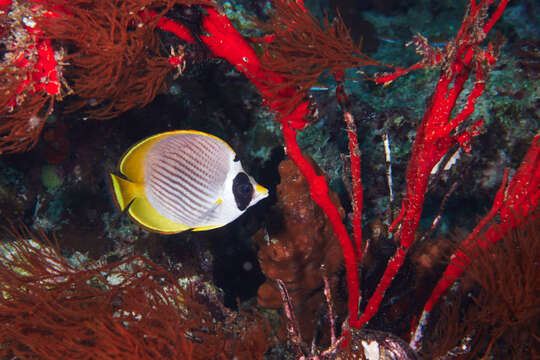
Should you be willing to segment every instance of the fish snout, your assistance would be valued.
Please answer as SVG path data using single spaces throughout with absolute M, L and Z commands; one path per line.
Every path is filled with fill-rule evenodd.
M 254 198 L 258 198 L 262 199 L 268 197 L 269 191 L 264 187 L 258 184 L 255 184 L 255 194 Z

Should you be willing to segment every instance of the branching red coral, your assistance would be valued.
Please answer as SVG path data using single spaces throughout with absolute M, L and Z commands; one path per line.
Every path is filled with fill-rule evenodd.
M 42 29 L 34 22 L 33 17 L 52 17 L 53 15 L 34 3 L 22 1 L 13 11 L 7 11 L 0 9 L 0 39 L 5 48 L 0 63 L 0 92 L 2 96 L 0 100 L 0 154 L 25 151 L 31 148 L 36 144 L 46 118 L 52 111 L 55 98 L 61 95 L 62 85 L 62 76 L 58 69 L 59 65 L 50 39 L 43 38 Z M 6 9 L 11 1 L 3 4 Z
M 433 168 L 454 144 L 458 143 L 465 151 L 470 151 L 470 139 L 478 134 L 478 128 L 482 126 L 483 120 L 478 121 L 467 127 L 464 123 L 472 113 L 477 99 L 483 92 L 485 85 L 485 78 L 490 64 L 494 63 L 497 52 L 490 46 L 489 50 L 479 49 L 479 44 L 485 37 L 484 29 L 491 29 L 493 19 L 497 20 L 507 3 L 503 0 L 498 5 L 496 12 L 489 18 L 487 12 L 491 1 L 471 2 L 468 12 L 455 39 L 450 42 L 441 58 L 444 59 L 440 77 L 431 101 L 417 130 L 410 161 L 406 172 L 407 192 L 403 200 L 400 213 L 390 228 L 390 232 L 396 231 L 401 245 L 389 262 L 386 270 L 357 325 L 362 326 L 375 314 L 387 288 L 403 263 L 408 250 L 414 241 L 415 234 L 420 220 L 429 177 Z M 463 92 L 465 83 L 473 73 L 475 77 L 473 87 L 464 107 L 452 117 L 456 107 L 458 96 Z
M 416 332 L 415 343 L 420 339 L 422 330 L 431 311 L 440 297 L 462 274 L 471 261 L 467 249 L 472 247 L 485 249 L 500 240 L 503 235 L 522 225 L 527 218 L 538 207 L 540 199 L 540 134 L 533 139 L 532 144 L 522 163 L 508 184 L 508 171 L 504 181 L 496 195 L 490 212 L 480 222 L 462 244 L 462 249 L 457 251 L 451 258 L 450 263 L 426 303 L 419 326 Z M 500 221 L 495 220 L 497 215 Z
M 398 231 L 397 236 L 401 245 L 389 262 L 385 273 L 361 317 L 357 321 L 357 310 L 359 294 L 356 251 L 335 207 L 328 196 L 328 186 L 304 157 L 296 141 L 296 131 L 306 124 L 305 119 L 308 109 L 307 103 L 302 102 L 292 111 L 283 107 L 281 101 L 292 96 L 298 96 L 298 89 L 284 86 L 288 81 L 277 74 L 261 69 L 261 65 L 252 49 L 235 33 L 225 17 L 211 10 L 204 22 L 204 27 L 211 35 L 203 39 L 214 53 L 227 59 L 249 78 L 259 89 L 270 107 L 279 112 L 288 156 L 295 162 L 310 184 L 310 192 L 312 197 L 326 213 L 341 244 L 346 264 L 349 296 L 350 325 L 360 328 L 376 313 L 386 290 L 401 266 L 412 243 L 420 218 L 428 179 L 432 169 L 454 144 L 458 144 L 467 152 L 470 148 L 470 141 L 479 131 L 483 121 L 478 121 L 468 126 L 463 124 L 473 112 L 476 101 L 483 91 L 487 72 L 496 59 L 499 47 L 490 45 L 487 50 L 480 49 L 479 45 L 507 6 L 507 0 L 500 1 L 492 15 L 487 14 L 492 1 L 482 1 L 478 3 L 473 0 L 455 39 L 449 43 L 444 52 L 430 51 L 426 47 L 421 53 L 429 58 L 406 70 L 398 69 L 394 74 L 377 76 L 376 82 L 386 83 L 414 69 L 427 66 L 442 65 L 442 71 L 434 94 L 418 130 L 407 174 L 407 194 L 403 201 L 401 212 L 391 228 Z M 464 107 L 453 116 L 458 99 L 472 73 L 474 75 L 473 88 Z M 303 7 L 295 6 L 290 10 L 303 11 Z M 235 46 L 219 46 L 225 43 Z

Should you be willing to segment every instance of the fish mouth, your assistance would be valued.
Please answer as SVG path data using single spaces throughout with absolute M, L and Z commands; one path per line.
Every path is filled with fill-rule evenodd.
M 256 198 L 259 198 L 259 200 L 267 197 L 269 193 L 268 189 L 258 184 L 256 184 L 255 187 Z

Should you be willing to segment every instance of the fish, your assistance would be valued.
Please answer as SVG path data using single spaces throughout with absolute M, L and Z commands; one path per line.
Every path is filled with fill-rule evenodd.
M 235 151 L 223 140 L 213 135 L 195 130 L 177 130 L 161 133 L 151 136 L 133 145 L 122 157 L 118 166 L 119 176 L 113 173 L 109 174 L 113 197 L 117 206 L 122 212 L 126 212 L 134 222 L 148 231 L 166 234 L 174 234 L 189 230 L 196 231 L 204 231 L 221 227 L 235 220 L 249 208 L 268 196 L 268 190 L 259 184 L 245 172 Z

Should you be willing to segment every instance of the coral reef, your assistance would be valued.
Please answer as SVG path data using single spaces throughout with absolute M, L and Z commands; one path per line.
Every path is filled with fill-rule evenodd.
M 406 359 L 437 356 L 535 358 L 538 317 L 537 270 L 537 231 L 527 229 L 527 240 L 500 240 L 502 234 L 522 224 L 540 203 L 540 150 L 538 86 L 538 5 L 532 1 L 484 0 L 446 1 L 365 1 L 352 16 L 336 16 L 327 2 L 230 0 L 216 3 L 203 0 L 0 0 L 0 165 L 0 215 L 55 234 L 58 248 L 24 234 L 5 238 L 3 263 L 0 267 L 0 316 L 7 330 L 0 333 L 0 350 L 8 357 L 40 357 L 50 344 L 53 358 L 87 358 L 98 357 L 117 346 L 120 333 L 127 337 L 126 349 L 142 357 L 195 358 L 205 357 L 288 359 L 370 358 L 380 354 Z M 276 205 L 270 209 L 275 196 L 224 228 L 206 233 L 186 233 L 169 237 L 147 234 L 113 209 L 105 177 L 128 146 L 154 133 L 174 129 L 198 129 L 228 140 L 249 172 L 271 190 L 277 182 L 277 165 L 286 154 L 297 166 L 286 165 Z M 283 308 L 282 324 L 289 338 L 271 346 L 265 320 L 252 307 L 263 276 L 256 261 L 256 250 L 267 280 L 259 289 L 259 303 L 274 308 Z M 362 19 L 372 24 L 371 35 L 380 46 L 369 58 L 349 27 L 361 27 Z M 458 248 L 449 234 L 458 227 L 469 233 Z M 55 331 L 68 334 L 73 329 L 67 349 L 58 343 Z M 110 342 L 94 332 L 102 327 Z M 104 123 L 92 119 L 117 117 Z M 253 243 L 250 238 L 265 223 Z M 253 12 L 264 24 L 249 18 Z M 322 173 L 306 154 L 313 156 Z
M 328 276 L 332 292 L 337 299 L 335 303 L 338 316 L 343 316 L 345 308 L 343 299 L 338 296 L 343 291 L 340 287 L 340 276 L 343 260 L 339 244 L 326 217 L 309 195 L 309 186 L 292 160 L 284 160 L 279 164 L 280 183 L 277 187 L 278 202 L 271 210 L 271 215 L 264 228 L 258 231 L 253 238 L 258 247 L 258 257 L 261 268 L 268 280 L 258 288 L 258 304 L 270 308 L 281 308 L 282 300 L 275 280 L 283 280 L 291 298 L 302 335 L 309 339 L 313 338 L 317 329 L 327 334 L 328 320 L 323 321 L 325 311 L 322 275 Z M 332 193 L 333 200 L 340 209 L 343 217 L 344 213 L 339 204 L 339 200 L 336 193 Z

